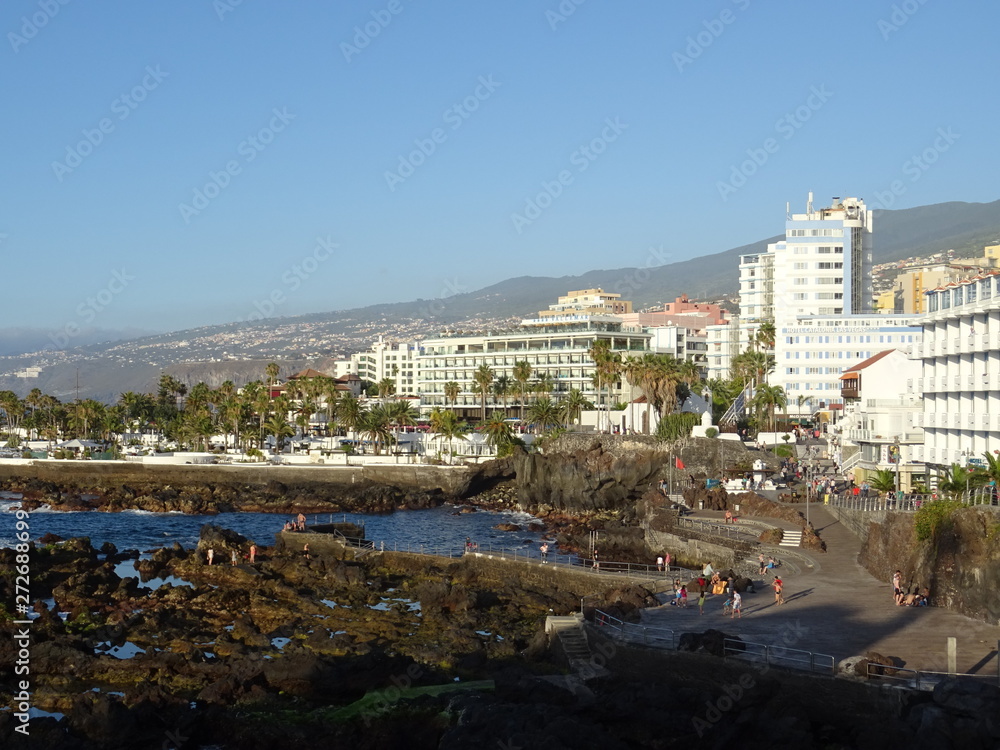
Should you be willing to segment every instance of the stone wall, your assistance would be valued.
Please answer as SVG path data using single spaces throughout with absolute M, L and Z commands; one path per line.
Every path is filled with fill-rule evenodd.
M 864 543 L 866 543 L 873 524 L 881 524 L 886 522 L 887 511 L 862 511 L 843 508 L 831 505 L 825 505 L 824 508 L 836 519 Z
M 36 479 L 58 483 L 67 482 L 84 483 L 93 482 L 131 484 L 188 484 L 218 482 L 236 483 L 263 486 L 271 482 L 300 485 L 343 486 L 366 482 L 386 484 L 409 489 L 439 488 L 449 494 L 462 494 L 467 486 L 471 470 L 462 466 L 384 465 L 364 467 L 326 466 L 289 467 L 262 465 L 145 465 L 141 464 L 82 461 L 37 461 L 27 465 L 10 465 L 0 461 L 0 481 L 19 478 Z

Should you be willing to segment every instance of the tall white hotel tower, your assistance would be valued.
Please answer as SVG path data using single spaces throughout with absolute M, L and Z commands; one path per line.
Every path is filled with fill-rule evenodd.
M 805 213 L 792 214 L 786 209 L 785 239 L 768 245 L 766 253 L 740 256 L 740 317 L 730 325 L 709 327 L 709 377 L 728 377 L 731 358 L 748 347 L 751 339 L 763 321 L 775 322 L 775 370 L 767 382 L 785 388 L 790 413 L 805 413 L 840 401 L 840 372 L 884 349 L 906 347 L 919 338 L 919 329 L 912 326 L 912 317 L 872 314 L 872 273 L 873 215 L 860 198 L 834 198 L 831 207 L 814 209 L 813 196 L 810 192 Z

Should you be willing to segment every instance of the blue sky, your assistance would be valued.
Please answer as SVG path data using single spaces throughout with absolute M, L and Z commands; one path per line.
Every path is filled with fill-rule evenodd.
M 259 310 L 288 315 L 447 295 L 523 274 L 561 276 L 595 269 L 647 265 L 654 246 L 670 261 L 716 252 L 781 232 L 786 200 L 801 211 L 810 189 L 823 204 L 832 196 L 857 195 L 897 208 L 955 200 L 987 203 L 1000 197 L 991 167 L 1000 161 L 995 88 L 983 84 L 998 68 L 996 4 L 847 1 L 832 5 L 733 0 L 696 3 L 590 0 L 509 3 L 392 1 L 266 3 L 262 0 L 85 3 L 78 0 L 8 0 L 0 12 L 0 84 L 5 95 L 0 192 L 0 249 L 5 263 L 5 326 L 60 332 L 80 328 L 168 330 L 244 319 Z

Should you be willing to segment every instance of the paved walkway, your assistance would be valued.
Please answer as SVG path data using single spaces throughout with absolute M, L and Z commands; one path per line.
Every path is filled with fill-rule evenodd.
M 957 636 L 957 666 L 959 671 L 997 675 L 998 665 L 997 651 L 1000 629 L 939 607 L 897 607 L 892 600 L 891 583 L 876 580 L 856 562 L 861 545 L 860 540 L 819 505 L 810 505 L 810 518 L 827 545 L 827 553 L 799 552 L 817 563 L 784 577 L 786 605 L 775 606 L 773 591 L 766 585 L 757 584 L 758 594 L 745 594 L 743 618 L 734 620 L 722 615 L 723 596 L 708 597 L 704 615 L 699 615 L 694 595 L 687 610 L 667 605 L 642 611 L 643 624 L 672 628 L 678 632 L 702 631 L 713 628 L 741 636 L 744 640 L 827 654 L 838 660 L 870 651 L 902 659 L 906 668 L 947 672 L 947 636 Z M 786 521 L 760 519 L 777 526 L 791 527 Z

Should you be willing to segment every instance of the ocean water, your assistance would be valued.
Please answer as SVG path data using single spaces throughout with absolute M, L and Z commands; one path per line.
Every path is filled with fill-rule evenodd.
M 274 544 L 276 534 L 292 516 L 284 514 L 246 513 L 224 513 L 213 515 L 187 515 L 180 513 L 152 513 L 143 511 L 105 512 L 57 512 L 43 508 L 31 512 L 28 520 L 30 538 L 36 541 L 49 532 L 65 538 L 87 536 L 96 549 L 106 542 L 112 542 L 119 550 L 137 549 L 142 552 L 179 543 L 188 550 L 197 544 L 201 527 L 208 523 L 236 531 L 262 547 Z M 386 515 L 348 513 L 307 515 L 307 524 L 346 521 L 365 526 L 367 539 L 384 548 L 434 551 L 463 550 L 467 538 L 479 544 L 480 550 L 497 549 L 536 551 L 543 534 L 526 530 L 527 524 L 538 519 L 524 513 L 480 511 L 460 514 L 455 506 L 445 505 L 435 509 L 400 511 Z M 19 507 L 20 497 L 14 493 L 0 493 L 0 547 L 12 547 L 16 542 L 15 510 Z M 492 527 L 503 522 L 521 525 L 522 531 L 501 531 Z

